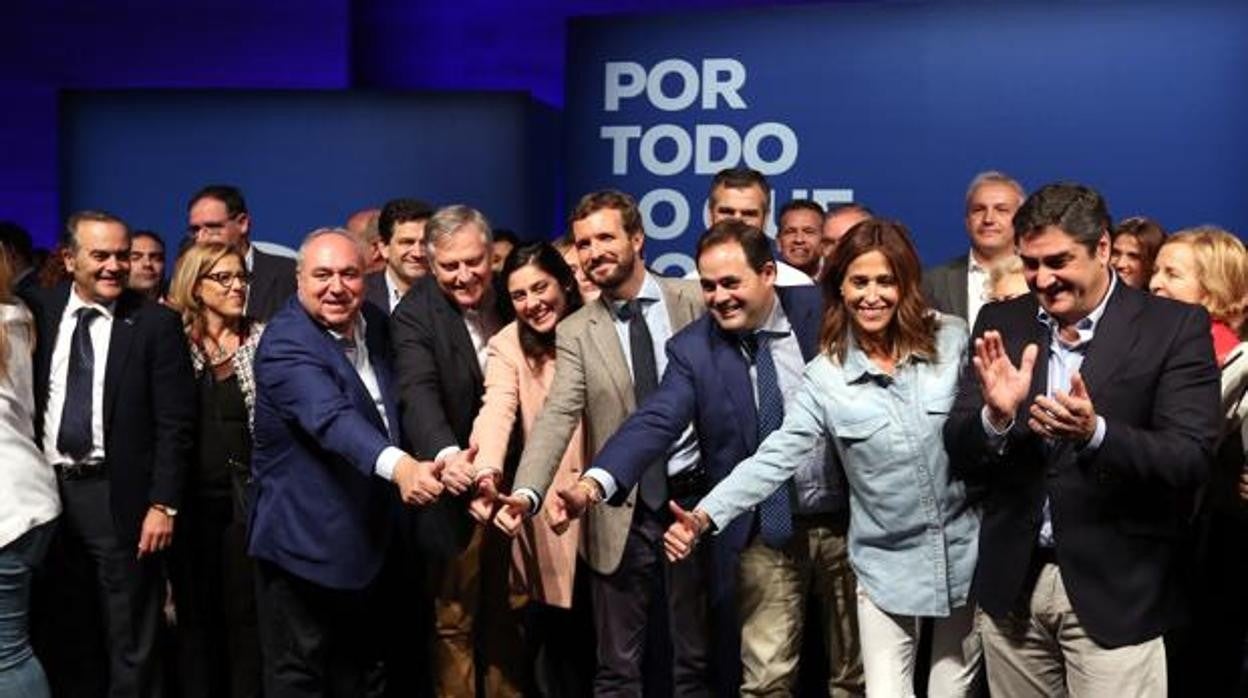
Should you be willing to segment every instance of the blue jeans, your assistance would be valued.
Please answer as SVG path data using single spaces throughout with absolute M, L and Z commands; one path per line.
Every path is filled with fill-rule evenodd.
M 41 560 L 50 541 L 56 524 L 52 521 L 35 527 L 0 550 L 0 696 L 21 696 L 31 698 L 46 698 L 50 695 L 47 680 L 42 667 L 31 648 L 28 635 L 30 588 L 33 567 Z

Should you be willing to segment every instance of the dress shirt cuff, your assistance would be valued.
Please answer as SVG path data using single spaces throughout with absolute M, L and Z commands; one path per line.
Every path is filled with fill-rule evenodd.
M 526 517 L 532 517 L 539 511 L 541 504 L 541 500 L 536 491 L 529 488 L 518 488 L 512 494 L 523 497 L 529 502 L 529 510 L 526 514 Z
M 374 470 L 375 474 L 389 481 L 393 481 L 393 477 L 395 468 L 400 459 L 405 455 L 404 451 L 394 446 L 388 446 L 379 454 L 376 460 Z
M 732 521 L 735 517 L 732 512 L 722 505 L 715 499 L 708 495 L 708 496 L 697 503 L 691 511 L 699 509 L 705 513 L 710 521 L 710 525 L 706 531 L 702 531 L 704 536 L 706 533 L 717 534 L 724 530 L 725 526 Z
M 599 484 L 603 492 L 603 501 L 610 501 L 619 488 L 613 476 L 606 470 L 599 468 L 591 468 L 585 471 L 583 477 L 587 477 L 592 479 Z
M 463 449 L 456 445 L 451 445 L 442 449 L 435 455 L 434 462 L 439 464 L 448 458 L 458 453 Z
M 1093 434 L 1089 441 L 1080 448 L 1080 452 L 1087 453 L 1092 453 L 1098 450 L 1103 442 L 1107 428 L 1105 418 L 1099 415 L 1096 418 L 1096 426 Z
M 1003 430 L 998 430 L 989 417 L 989 408 L 985 405 L 981 411 L 981 419 L 983 428 L 986 436 L 989 449 L 999 455 L 1004 453 L 1008 440 L 1008 435 L 1014 424 L 1014 418 L 1010 420 Z

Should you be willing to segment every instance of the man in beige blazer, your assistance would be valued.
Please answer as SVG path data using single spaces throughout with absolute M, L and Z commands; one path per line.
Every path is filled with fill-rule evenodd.
M 558 325 L 556 371 L 549 396 L 532 429 L 515 478 L 514 495 L 528 501 L 528 515 L 536 514 L 574 432 L 584 416 L 587 463 L 656 384 L 667 362 L 663 346 L 669 337 L 705 312 L 700 290 L 694 282 L 659 278 L 646 270 L 642 258 L 645 237 L 637 205 L 629 195 L 609 189 L 584 196 L 570 218 L 574 244 L 584 269 L 603 294 Z M 682 696 L 710 695 L 705 586 L 700 560 L 668 564 L 662 552 L 662 534 L 670 518 L 668 481 L 677 486 L 699 472 L 697 446 L 690 429 L 665 457 L 652 465 L 621 506 L 595 507 L 585 521 L 580 550 L 590 569 L 598 659 L 595 681 L 595 696 L 640 695 L 650 603 L 659 584 L 666 583 L 671 634 L 674 695 Z

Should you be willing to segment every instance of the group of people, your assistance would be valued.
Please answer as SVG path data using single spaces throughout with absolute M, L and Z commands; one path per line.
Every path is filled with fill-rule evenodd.
M 793 694 L 811 644 L 823 652 L 820 693 L 836 696 L 1240 696 L 1248 621 L 1248 476 L 1246 470 L 1248 251 L 1232 233 L 1206 226 L 1170 235 L 1144 217 L 1113 223 L 1104 198 L 1087 186 L 1057 182 L 1030 193 L 1000 171 L 977 175 L 965 196 L 969 253 L 924 271 L 909 229 L 861 206 L 792 201 L 778 212 L 774 244 L 765 232 L 772 192 L 760 172 L 732 167 L 713 178 L 693 279 L 666 278 L 646 267 L 643 217 L 631 195 L 609 189 L 583 195 L 558 242 L 526 242 L 496 232 L 480 210 L 400 198 L 304 237 L 294 261 L 256 249 L 244 196 L 233 186 L 207 186 L 189 200 L 187 233 L 167 284 L 162 280 L 163 242 L 102 211 L 71 215 L 56 259 L 61 281 L 41 287 L 26 240 L 5 231 L 0 273 L 0 695 L 43 696 L 684 696 Z

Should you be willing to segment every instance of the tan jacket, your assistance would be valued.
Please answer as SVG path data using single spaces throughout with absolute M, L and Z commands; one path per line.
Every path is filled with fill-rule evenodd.
M 546 403 L 533 426 L 518 468 L 513 490 L 531 489 L 545 498 L 567 446 L 578 426 L 584 419 L 584 463 L 588 463 L 635 408 L 631 374 L 606 300 L 599 300 L 588 304 L 562 321 L 557 328 L 557 355 L 555 377 Z M 636 491 L 635 487 L 622 507 L 602 505 L 592 508 L 584 520 L 580 551 L 592 570 L 609 575 L 618 567 L 632 520 Z M 658 278 L 673 331 L 678 332 L 703 313 L 705 309 L 698 283 L 689 281 Z

